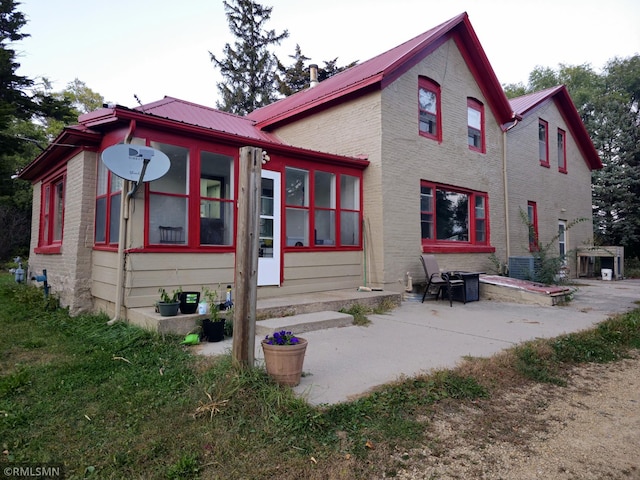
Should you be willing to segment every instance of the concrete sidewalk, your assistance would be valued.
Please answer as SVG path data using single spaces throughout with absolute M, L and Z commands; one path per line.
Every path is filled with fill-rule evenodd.
M 401 306 L 386 314 L 368 316 L 372 324 L 362 327 L 352 326 L 308 332 L 303 335 L 309 342 L 305 358 L 303 378 L 294 391 L 316 405 L 344 402 L 364 394 L 372 388 L 398 379 L 404 376 L 412 376 L 435 369 L 455 367 L 464 356 L 487 357 L 519 343 L 536 338 L 546 338 L 590 328 L 614 314 L 628 311 L 638 306 L 635 302 L 640 300 L 640 280 L 604 281 L 581 281 L 572 302 L 565 306 L 540 306 L 488 301 L 473 302 L 465 304 L 455 302 L 452 308 L 448 302 L 431 300 L 421 304 L 419 298 L 405 301 Z M 200 354 L 218 354 L 230 350 L 233 342 L 229 339 L 218 343 L 201 344 L 198 348 Z M 263 363 L 260 338 L 256 338 L 256 362 Z

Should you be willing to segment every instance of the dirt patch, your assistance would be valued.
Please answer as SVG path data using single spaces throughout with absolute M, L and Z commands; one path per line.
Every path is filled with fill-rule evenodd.
M 529 387 L 515 388 L 488 400 L 461 404 L 442 404 L 427 421 L 427 439 L 423 447 L 409 452 L 399 452 L 397 456 L 399 466 L 395 479 L 491 479 L 530 480 L 546 479 L 565 480 L 640 479 L 640 373 L 640 356 L 636 351 L 632 358 L 609 364 L 591 364 L 573 369 L 566 387 L 537 384 Z

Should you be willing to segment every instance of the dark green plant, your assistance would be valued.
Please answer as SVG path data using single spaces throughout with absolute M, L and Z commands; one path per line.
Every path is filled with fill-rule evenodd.
M 179 297 L 182 290 L 181 288 L 173 290 L 170 295 L 164 288 L 159 288 L 160 300 L 161 303 L 175 303 L 179 301 Z

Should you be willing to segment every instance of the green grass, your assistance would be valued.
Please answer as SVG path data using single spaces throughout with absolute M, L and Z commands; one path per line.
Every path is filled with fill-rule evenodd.
M 106 315 L 69 316 L 65 309 L 56 308 L 55 298 L 45 301 L 40 290 L 13 283 L 0 274 L 0 442 L 4 453 L 0 462 L 48 462 L 65 465 L 66 478 L 272 479 L 327 479 L 378 478 L 391 467 L 391 452 L 438 440 L 424 437 L 425 419 L 440 402 L 464 402 L 490 398 L 516 374 L 523 383 L 529 379 L 563 385 L 566 366 L 588 361 L 606 362 L 624 357 L 630 348 L 640 348 L 640 310 L 611 319 L 591 331 L 528 343 L 512 349 L 512 362 L 505 366 L 469 359 L 477 370 L 467 367 L 404 379 L 376 390 L 357 400 L 333 406 L 313 407 L 293 395 L 291 390 L 272 383 L 261 368 L 237 370 L 227 354 L 212 359 L 195 355 L 175 337 L 158 335 L 121 323 L 108 327 Z

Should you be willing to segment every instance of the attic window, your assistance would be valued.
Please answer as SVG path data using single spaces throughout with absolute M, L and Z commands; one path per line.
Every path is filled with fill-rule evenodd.
M 419 90 L 418 94 L 419 112 L 419 132 L 421 136 L 441 141 L 441 122 L 440 99 L 440 88 L 438 84 L 424 77 L 419 77 Z

